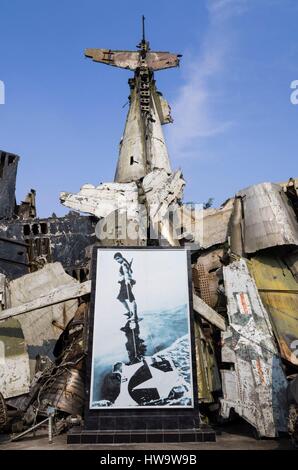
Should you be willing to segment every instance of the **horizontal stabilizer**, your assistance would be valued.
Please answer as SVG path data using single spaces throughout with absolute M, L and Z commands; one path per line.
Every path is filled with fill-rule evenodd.
M 93 59 L 94 61 L 117 67 L 128 69 L 134 71 L 141 65 L 141 54 L 137 51 L 128 51 L 101 49 L 92 48 L 92 49 L 85 49 L 85 56 Z M 159 70 L 179 66 L 179 55 L 166 52 L 157 52 L 151 51 L 146 53 L 145 60 L 149 69 L 152 70 Z

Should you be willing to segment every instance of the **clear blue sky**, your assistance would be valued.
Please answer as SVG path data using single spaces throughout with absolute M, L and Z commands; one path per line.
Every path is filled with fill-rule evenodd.
M 156 73 L 157 85 L 170 103 L 175 123 L 164 127 L 173 167 L 183 169 L 186 182 L 185 201 L 204 202 L 212 195 L 218 205 L 241 188 L 262 181 L 281 181 L 298 175 L 297 148 L 298 107 L 290 103 L 290 83 L 298 77 L 298 0 L 164 0 L 145 2 L 134 1 L 66 0 L 0 0 L 1 35 L 0 50 L 0 79 L 6 84 L 6 105 L 0 105 L 0 148 L 21 155 L 17 186 L 17 199 L 22 199 L 31 187 L 38 191 L 37 205 L 40 216 L 66 213 L 59 203 L 59 191 L 77 192 L 82 184 L 113 181 L 119 142 L 123 130 L 127 108 L 123 106 L 127 101 L 130 72 L 101 65 L 84 58 L 83 52 L 86 47 L 99 47 L 133 49 L 140 39 L 140 18 L 143 13 L 147 21 L 147 33 L 152 48 L 183 53 L 181 68 Z

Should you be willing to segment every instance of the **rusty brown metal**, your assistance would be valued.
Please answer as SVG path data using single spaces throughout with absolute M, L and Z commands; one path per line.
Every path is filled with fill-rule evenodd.
M 205 303 L 210 306 L 212 305 L 210 288 L 209 287 L 209 280 L 208 271 L 207 273 L 204 266 L 201 262 L 197 264 L 198 278 L 198 285 L 200 292 L 200 296 Z

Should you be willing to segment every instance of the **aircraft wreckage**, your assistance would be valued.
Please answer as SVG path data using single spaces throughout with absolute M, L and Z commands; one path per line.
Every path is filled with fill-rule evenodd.
M 157 71 L 179 66 L 180 56 L 171 52 L 152 52 L 144 36 L 137 51 L 115 51 L 107 49 L 87 49 L 84 54 L 95 62 L 131 70 L 129 107 L 114 181 L 98 185 L 84 184 L 78 193 L 61 192 L 60 202 L 71 210 L 67 216 L 39 219 L 36 212 L 35 191 L 31 190 L 22 203 L 16 204 L 15 188 L 19 156 L 0 150 L 0 428 L 3 433 L 22 433 L 49 416 L 49 407 L 55 410 L 55 432 L 61 432 L 84 419 L 84 386 L 87 349 L 87 322 L 91 287 L 90 260 L 93 246 L 142 246 L 155 245 L 188 247 L 192 254 L 193 307 L 195 314 L 195 343 L 200 414 L 211 423 L 230 419 L 236 414 L 249 422 L 258 436 L 275 437 L 288 430 L 297 439 L 298 391 L 298 179 L 291 178 L 286 182 L 257 184 L 241 190 L 218 208 L 196 208 L 183 203 L 184 178 L 180 170 L 172 171 L 162 126 L 172 122 L 169 105 L 156 86 L 154 75 Z

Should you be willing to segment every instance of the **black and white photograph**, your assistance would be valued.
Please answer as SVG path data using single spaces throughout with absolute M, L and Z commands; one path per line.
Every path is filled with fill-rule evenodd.
M 95 409 L 106 407 L 114 408 L 163 407 L 193 407 L 193 397 L 189 305 L 188 270 L 187 251 L 179 249 L 154 249 L 146 250 L 120 249 L 115 248 L 97 250 L 96 285 L 94 316 L 92 374 L 90 408 Z

